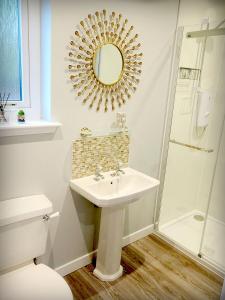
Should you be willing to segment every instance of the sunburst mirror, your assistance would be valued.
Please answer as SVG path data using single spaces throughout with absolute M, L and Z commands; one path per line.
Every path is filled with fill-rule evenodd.
M 110 107 L 113 111 L 117 106 L 119 107 L 125 103 L 131 97 L 131 93 L 135 92 L 139 81 L 139 76 L 141 72 L 142 61 L 141 60 L 143 55 L 140 51 L 141 44 L 138 41 L 138 34 L 134 34 L 134 26 L 128 26 L 128 19 L 123 19 L 122 15 L 114 12 L 107 14 L 106 10 L 102 10 L 89 15 L 79 23 L 69 46 L 69 57 L 70 63 L 68 67 L 71 81 L 78 97 L 81 97 L 83 104 L 88 103 L 89 108 L 95 107 L 98 112 L 102 104 L 106 113 Z

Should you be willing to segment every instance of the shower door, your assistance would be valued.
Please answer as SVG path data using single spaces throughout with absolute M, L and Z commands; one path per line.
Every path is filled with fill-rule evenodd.
M 220 270 L 225 273 L 225 121 L 223 118 L 222 130 L 218 130 L 217 134 L 220 138 L 219 146 L 217 149 L 217 154 L 216 163 L 213 170 L 213 179 L 210 188 L 210 195 L 207 210 L 207 214 L 204 226 L 203 234 L 200 247 L 200 255 L 205 259 L 214 265 Z M 216 37 L 211 37 L 210 43 L 212 44 L 217 56 L 220 61 L 217 71 L 219 75 L 215 92 L 215 94 L 218 100 L 218 109 L 224 112 L 225 94 L 225 36 L 218 36 Z
M 174 96 L 169 105 L 173 106 L 170 123 L 168 116 L 166 132 L 169 132 L 168 136 L 167 151 L 166 159 L 161 163 L 163 167 L 161 173 L 165 175 L 162 189 L 160 195 L 160 209 L 157 221 L 159 233 L 194 255 L 202 257 L 221 269 L 224 267 L 218 259 L 219 253 L 225 253 L 222 243 L 217 247 L 219 241 L 225 239 L 225 232 L 221 228 L 225 228 L 225 196 L 224 151 L 225 146 L 222 136 L 225 112 L 225 48 L 224 35 L 218 36 L 211 36 L 203 35 L 188 37 L 188 32 L 199 31 L 215 27 L 217 25 L 205 23 L 198 26 L 187 26 L 183 28 L 183 37 L 177 46 L 180 50 L 177 74 L 174 84 Z M 217 228 L 220 223 L 221 229 Z
M 205 221 L 202 239 L 200 247 L 200 254 L 203 259 L 205 259 L 213 265 L 223 273 L 225 273 L 225 123 L 224 123 L 220 145 L 218 153 L 217 161 L 214 172 L 214 177 L 213 181 L 211 185 L 210 197 L 208 205 L 207 214 Z

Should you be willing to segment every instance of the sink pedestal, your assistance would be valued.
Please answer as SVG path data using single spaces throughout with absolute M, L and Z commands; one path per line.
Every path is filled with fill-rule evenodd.
M 124 213 L 125 211 L 124 206 L 114 206 L 110 207 L 103 207 L 101 213 L 100 230 L 99 237 L 97 258 L 96 267 L 94 270 L 94 275 L 103 281 L 112 281 L 122 276 L 123 270 L 122 266 L 120 265 L 121 257 L 122 240 L 124 228 Z

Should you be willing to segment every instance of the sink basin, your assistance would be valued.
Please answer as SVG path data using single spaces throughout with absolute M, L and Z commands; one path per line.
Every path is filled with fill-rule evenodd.
M 95 175 L 85 177 L 76 179 L 70 181 L 70 187 L 77 192 L 90 201 L 96 205 L 100 207 L 108 207 L 125 204 L 132 202 L 138 199 L 151 189 L 159 185 L 159 181 L 156 179 L 146 175 L 131 168 L 127 167 L 122 170 L 126 173 L 116 177 L 111 177 L 112 171 L 104 173 L 104 179 L 100 179 L 99 181 L 94 181 Z
M 103 281 L 112 281 L 123 275 L 123 269 L 120 264 L 121 258 L 122 239 L 124 228 L 124 217 L 125 205 L 129 203 L 137 200 L 153 188 L 159 185 L 159 181 L 131 168 L 127 167 L 122 170 L 126 173 L 115 177 L 111 176 L 112 171 L 103 173 L 105 179 L 95 180 L 95 175 L 94 175 L 72 180 L 70 182 L 70 187 L 78 193 L 93 203 L 101 208 L 101 216 L 96 267 L 94 270 L 94 275 Z

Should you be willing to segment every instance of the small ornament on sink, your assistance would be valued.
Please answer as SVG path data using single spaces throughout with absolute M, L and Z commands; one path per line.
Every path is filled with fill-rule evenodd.
M 25 122 L 25 113 L 22 109 L 20 110 L 19 110 L 17 114 L 17 118 L 18 122 Z
M 81 137 L 87 137 L 92 135 L 92 132 L 89 128 L 85 127 L 81 129 L 80 133 Z

